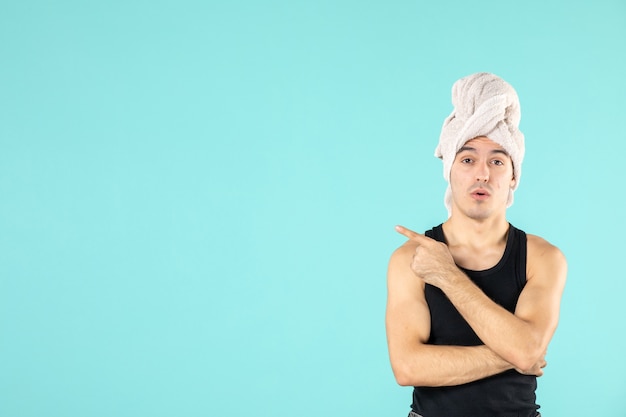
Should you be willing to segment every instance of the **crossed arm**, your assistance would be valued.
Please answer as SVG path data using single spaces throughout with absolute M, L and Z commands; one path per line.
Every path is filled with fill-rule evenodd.
M 540 376 L 545 365 L 544 356 L 558 321 L 559 306 L 566 275 L 566 262 L 560 251 L 541 238 L 528 235 L 528 248 L 527 283 L 521 294 L 514 314 L 502 308 L 486 296 L 456 265 L 446 245 L 401 227 L 400 232 L 410 239 L 393 254 L 389 264 L 388 277 L 388 297 L 386 319 L 387 336 L 392 369 L 399 385 L 428 386 L 458 385 L 487 377 L 511 369 L 524 373 Z M 430 314 L 424 295 L 425 282 L 437 286 L 444 292 L 483 342 L 482 346 L 438 346 L 426 344 L 430 333 Z

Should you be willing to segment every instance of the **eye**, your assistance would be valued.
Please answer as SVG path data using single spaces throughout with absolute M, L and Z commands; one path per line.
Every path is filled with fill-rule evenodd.
M 504 162 L 500 160 L 494 160 L 491 162 L 495 165 L 500 166 L 504 165 Z
M 468 157 L 464 157 L 466 158 L 462 158 L 461 157 L 460 162 L 464 164 L 468 164 L 472 162 L 472 159 Z

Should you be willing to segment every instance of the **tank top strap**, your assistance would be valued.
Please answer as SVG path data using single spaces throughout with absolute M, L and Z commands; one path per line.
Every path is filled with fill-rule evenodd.
M 527 236 L 525 232 L 511 225 L 510 224 L 509 234 L 512 234 L 512 239 L 509 239 L 517 250 L 512 253 L 516 253 L 515 262 L 515 266 L 518 288 L 522 289 L 525 285 L 527 280 L 526 268 L 527 262 Z

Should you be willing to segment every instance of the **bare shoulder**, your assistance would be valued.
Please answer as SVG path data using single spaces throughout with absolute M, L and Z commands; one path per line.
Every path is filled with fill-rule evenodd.
M 413 241 L 409 240 L 396 249 L 391 256 L 388 268 L 388 279 L 389 289 L 392 290 L 397 289 L 401 293 L 405 293 L 408 289 L 412 294 L 416 288 L 423 287 L 423 281 L 416 278 L 411 268 L 411 263 L 417 247 L 417 243 Z
M 536 235 L 527 234 L 527 251 L 528 261 L 527 265 L 530 278 L 537 275 L 542 275 L 546 272 L 550 275 L 560 277 L 564 280 L 566 275 L 567 263 L 565 256 L 560 249 L 546 240 Z
M 392 254 L 389 263 L 389 278 L 391 278 L 400 275 L 404 275 L 409 267 L 412 260 L 413 255 L 417 246 L 415 242 L 409 240 L 396 249 Z
M 559 248 L 555 246 L 543 238 L 536 235 L 528 234 L 527 237 L 527 242 L 528 256 L 533 258 L 537 257 L 541 258 L 545 257 L 553 261 L 565 262 L 565 257 Z
M 407 240 L 404 244 L 399 247 L 392 253 L 390 261 L 391 262 L 403 261 L 408 259 L 410 260 L 415 252 L 415 250 L 417 247 L 417 243 L 411 240 Z

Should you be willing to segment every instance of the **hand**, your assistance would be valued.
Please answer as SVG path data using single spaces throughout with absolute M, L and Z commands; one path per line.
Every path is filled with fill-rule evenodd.
M 416 275 L 427 283 L 436 286 L 440 288 L 454 279 L 459 277 L 459 274 L 463 275 L 456 265 L 452 256 L 446 244 L 435 240 L 410 230 L 402 226 L 396 226 L 396 231 L 403 235 L 416 244 L 415 252 L 412 259 L 411 268 Z

